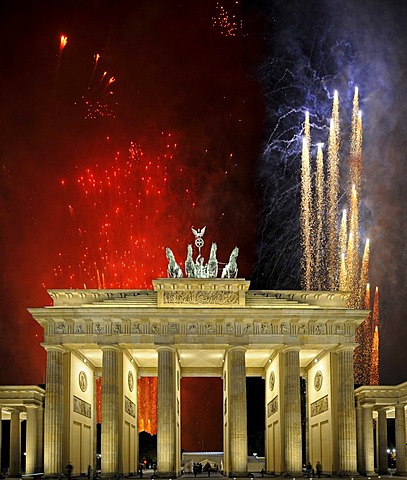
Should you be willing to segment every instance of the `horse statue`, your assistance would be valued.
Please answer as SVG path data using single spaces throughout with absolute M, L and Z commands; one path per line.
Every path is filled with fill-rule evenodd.
M 222 271 L 221 278 L 237 278 L 238 271 L 237 262 L 237 257 L 239 252 L 239 248 L 235 247 L 231 253 L 229 260 L 229 261 L 225 266 Z
M 217 248 L 217 244 L 213 242 L 211 248 L 210 252 L 210 256 L 207 265 L 207 277 L 210 278 L 216 278 L 218 274 L 218 262 L 216 256 Z
M 175 259 L 175 257 L 171 249 L 167 247 L 166 250 L 166 256 L 168 260 L 168 264 L 167 273 L 169 278 L 179 278 L 183 277 L 183 274 L 181 269 L 177 263 Z
M 190 278 L 194 278 L 196 277 L 195 264 L 192 255 L 193 253 L 192 244 L 188 245 L 188 250 L 187 257 L 185 263 L 185 270 L 186 276 Z

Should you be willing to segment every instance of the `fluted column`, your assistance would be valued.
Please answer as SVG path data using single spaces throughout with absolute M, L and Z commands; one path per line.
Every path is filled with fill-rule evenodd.
M 395 425 L 396 447 L 396 475 L 406 475 L 406 437 L 405 430 L 406 426 L 405 419 L 405 413 L 404 404 L 395 404 Z
M 363 406 L 363 427 L 364 449 L 364 460 L 365 458 L 364 472 L 366 475 L 370 475 L 374 474 L 374 449 L 373 426 L 373 405 L 368 404 Z
M 388 474 L 388 465 L 387 442 L 387 421 L 386 410 L 382 409 L 378 410 L 377 433 L 378 455 L 378 474 Z
M 365 473 L 365 454 L 364 443 L 363 420 L 363 409 L 361 405 L 357 405 L 356 410 L 356 416 L 357 438 L 357 469 L 360 474 Z
M 238 346 L 229 348 L 227 354 L 227 361 L 228 401 L 229 461 L 230 469 L 231 474 L 241 475 L 247 473 L 247 456 L 248 452 L 247 439 L 247 411 L 246 388 L 246 373 L 245 358 L 246 348 Z
M 171 476 L 176 474 L 176 351 L 173 347 L 167 346 L 158 347 L 158 408 L 157 455 L 157 460 L 158 474 L 161 476 Z
M 10 468 L 9 477 L 21 477 L 21 436 L 20 413 L 18 410 L 13 410 L 11 413 L 10 436 Z
M 26 474 L 36 473 L 37 459 L 37 406 L 27 406 L 26 409 L 27 416 L 26 425 Z
M 105 346 L 101 348 L 103 353 L 102 370 L 102 414 L 101 437 L 101 467 L 102 475 L 107 476 L 114 476 L 119 474 L 119 460 L 120 456 L 119 433 L 120 409 L 120 398 L 119 396 L 120 390 L 119 386 L 121 379 L 119 372 L 121 350 L 115 346 Z
M 60 347 L 46 347 L 47 353 L 46 382 L 45 405 L 44 432 L 44 474 L 47 476 L 58 476 L 64 472 L 62 452 L 64 444 L 63 432 L 64 426 L 64 420 L 63 401 L 64 397 L 63 380 L 63 358 L 64 350 Z
M 302 470 L 302 443 L 301 420 L 300 374 L 299 352 L 298 348 L 287 349 L 283 354 L 284 362 L 284 444 L 284 453 L 286 474 L 299 475 Z
M 35 469 L 36 472 L 43 472 L 44 470 L 44 414 L 44 410 L 43 406 L 37 407 L 37 442 L 36 446 L 37 452 L 36 456 L 37 462 Z
M 357 463 L 356 452 L 356 422 L 354 392 L 353 361 L 353 347 L 343 347 L 338 350 L 338 436 L 339 458 L 339 474 L 344 475 L 352 475 L 356 474 Z

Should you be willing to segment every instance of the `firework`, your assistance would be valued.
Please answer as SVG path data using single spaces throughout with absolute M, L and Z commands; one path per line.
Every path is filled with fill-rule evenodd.
M 328 288 L 325 280 L 327 275 L 324 275 L 325 258 L 324 254 L 325 250 L 325 237 L 324 232 L 325 220 L 324 218 L 326 205 L 324 191 L 325 182 L 324 179 L 324 169 L 322 144 L 318 144 L 316 163 L 316 170 L 315 193 L 316 197 L 315 218 L 314 230 L 315 234 L 315 245 L 314 249 L 315 255 L 315 273 L 313 277 L 313 287 L 320 290 Z
M 358 225 L 359 223 L 358 218 L 359 214 L 358 203 L 358 199 L 355 185 L 353 185 L 352 192 L 352 196 L 350 208 L 349 235 L 346 257 L 347 287 L 347 289 L 351 291 L 351 296 L 348 303 L 350 307 L 356 308 L 358 307 L 359 287 L 359 232 Z
M 303 287 L 308 290 L 311 289 L 312 273 L 312 256 L 311 241 L 312 237 L 311 216 L 312 201 L 310 167 L 309 150 L 309 146 L 306 138 L 303 139 L 302 161 L 301 178 L 302 178 L 301 187 L 301 213 L 300 217 L 301 231 L 301 236 L 303 244 L 303 262 L 302 266 L 303 274 Z
M 138 432 L 144 431 L 154 436 L 157 432 L 157 391 L 158 383 L 156 377 L 141 377 L 138 381 Z
M 216 14 L 212 18 L 212 23 L 213 27 L 217 28 L 220 33 L 225 36 L 230 37 L 234 37 L 238 35 L 242 28 L 242 20 L 238 20 L 238 15 L 240 8 L 239 1 L 234 0 L 228 8 L 228 10 L 222 5 L 218 2 L 216 4 Z M 236 13 L 231 13 L 234 11 Z
M 373 305 L 372 320 L 372 328 L 371 333 L 372 337 L 371 357 L 370 368 L 369 385 L 379 385 L 379 290 L 376 286 Z
M 328 243 L 327 247 L 328 253 L 328 259 L 327 263 L 329 283 L 329 290 L 336 290 L 338 287 L 338 247 L 337 243 L 338 233 L 337 223 L 338 215 L 338 202 L 339 180 L 339 105 L 337 92 L 335 92 L 332 113 L 332 118 L 330 122 L 330 126 L 328 150 L 328 178 L 327 182 L 328 194 L 327 204 L 328 212 Z
M 359 292 L 359 303 L 358 308 L 364 308 L 364 294 L 366 285 L 369 283 L 369 274 L 370 252 L 370 243 L 369 239 L 366 239 L 364 251 L 362 259 L 361 267 L 360 271 Z
M 348 290 L 347 279 L 346 261 L 347 239 L 347 212 L 345 208 L 342 213 L 342 217 L 341 224 L 339 234 L 339 243 L 341 263 L 340 265 L 339 288 L 341 290 Z

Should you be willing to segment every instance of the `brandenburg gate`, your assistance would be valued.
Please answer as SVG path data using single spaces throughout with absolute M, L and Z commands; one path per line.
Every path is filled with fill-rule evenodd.
M 153 280 L 153 290 L 49 290 L 53 306 L 28 310 L 44 330 L 44 347 L 47 352 L 46 388 L 44 422 L 44 473 L 48 476 L 60 475 L 70 461 L 78 472 L 85 472 L 89 464 L 94 465 L 96 450 L 96 379 L 102 377 L 101 469 L 104 476 L 125 475 L 137 471 L 138 459 L 137 396 L 137 378 L 144 376 L 158 376 L 157 476 L 170 478 L 180 474 L 181 445 L 180 386 L 182 377 L 219 377 L 223 379 L 223 424 L 224 470 L 227 475 L 242 476 L 247 474 L 248 447 L 247 432 L 246 376 L 259 376 L 265 379 L 265 405 L 266 471 L 297 476 L 302 470 L 303 452 L 300 378 L 306 380 L 306 457 L 314 464 L 322 462 L 324 473 L 356 474 L 357 468 L 357 445 L 353 368 L 353 351 L 355 347 L 355 329 L 365 319 L 366 311 L 346 308 L 346 294 L 340 292 L 249 290 L 250 282 L 237 277 L 237 247 L 232 253 L 219 278 L 215 243 L 206 266 L 201 256 L 203 230 L 194 231 L 199 254 L 193 261 L 191 245 L 185 263 L 185 278 L 170 249 L 166 249 L 169 278 Z

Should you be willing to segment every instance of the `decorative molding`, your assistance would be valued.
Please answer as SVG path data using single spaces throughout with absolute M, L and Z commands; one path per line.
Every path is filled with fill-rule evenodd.
M 88 418 L 91 418 L 91 404 L 79 398 L 80 397 L 73 396 L 73 411 Z
M 327 395 L 311 403 L 310 407 L 311 413 L 311 417 L 317 416 L 318 415 L 326 411 L 328 411 L 328 395 Z

